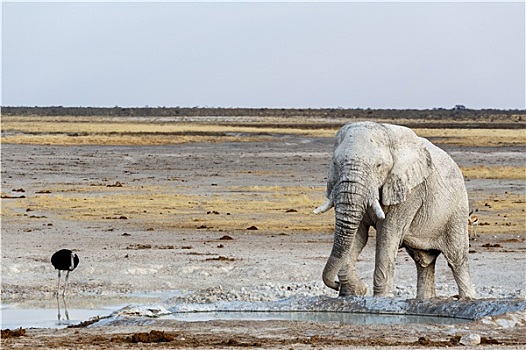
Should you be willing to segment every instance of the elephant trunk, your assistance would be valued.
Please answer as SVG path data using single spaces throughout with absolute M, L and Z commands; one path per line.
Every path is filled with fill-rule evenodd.
M 336 279 L 339 272 L 349 259 L 349 251 L 353 243 L 354 237 L 365 213 L 369 198 L 369 191 L 360 183 L 352 181 L 341 181 L 334 192 L 335 224 L 334 241 L 332 250 L 323 272 L 323 280 L 326 286 L 333 289 L 338 290 L 341 284 Z
M 336 279 L 337 274 L 343 265 L 343 262 L 341 258 L 340 259 L 336 258 L 331 254 L 327 262 L 323 271 L 323 281 L 326 286 L 330 288 L 339 291 L 340 283 Z

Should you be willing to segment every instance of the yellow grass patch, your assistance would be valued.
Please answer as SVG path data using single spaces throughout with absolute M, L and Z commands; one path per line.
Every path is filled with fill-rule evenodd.
M 54 144 L 116 144 L 131 145 L 154 144 L 170 144 L 194 142 L 271 141 L 276 139 L 276 134 L 302 135 L 316 137 L 333 137 L 339 127 L 318 128 L 315 126 L 326 123 L 345 124 L 345 120 L 331 120 L 320 118 L 306 118 L 302 117 L 236 118 L 205 117 L 201 118 L 162 118 L 150 117 L 146 118 L 124 117 L 41 117 L 37 116 L 27 117 L 8 116 L 2 118 L 2 143 Z M 414 129 L 419 136 L 429 138 L 435 143 L 471 146 L 489 146 L 518 145 L 526 143 L 526 131 L 522 129 L 468 129 L 459 123 L 459 128 L 427 129 Z M 404 120 L 385 120 L 394 123 L 404 123 Z
M 507 166 L 503 167 L 495 166 L 465 166 L 460 168 L 464 176 L 469 179 L 509 179 L 526 180 L 526 167 L 515 167 Z
M 414 129 L 415 133 L 422 137 L 428 138 L 435 143 L 450 144 L 469 146 L 492 146 L 515 145 L 526 144 L 526 130 L 522 129 L 469 129 L 459 128 L 457 129 Z
M 112 223 L 123 219 L 146 228 L 198 228 L 228 231 L 235 230 L 245 230 L 249 227 L 254 226 L 261 230 L 270 231 L 296 231 L 331 232 L 333 223 L 333 215 L 314 215 L 311 211 L 324 200 L 320 195 L 323 191 L 306 187 L 279 187 L 275 186 L 237 187 L 228 187 L 214 193 L 191 193 L 191 189 L 180 186 L 171 188 L 154 186 L 127 186 L 120 188 L 97 187 L 89 186 L 73 188 L 68 186 L 48 189 L 53 193 L 41 195 L 29 195 L 24 199 L 3 201 L 4 210 L 3 217 L 30 217 L 32 212 L 45 212 L 64 220 Z M 25 212 L 27 207 L 33 210 L 29 213 Z
M 489 194 L 482 192 L 470 193 L 470 202 L 475 215 L 477 215 L 479 222 L 477 229 L 477 233 L 488 234 L 509 233 L 513 234 L 524 235 L 526 230 L 526 194 L 513 194 L 507 193 L 493 194 Z
M 277 138 L 269 136 L 249 136 L 245 137 L 233 136 L 207 136 L 193 135 L 189 136 L 181 135 L 176 136 L 159 134 L 131 135 L 103 135 L 95 134 L 84 136 L 58 135 L 10 135 L 2 137 L 2 143 L 9 144 L 32 144 L 55 145 L 154 145 L 177 144 L 197 142 L 208 143 L 233 142 L 273 141 Z
M 68 221 L 104 224 L 110 227 L 121 224 L 131 224 L 139 229 L 199 229 L 229 232 L 234 231 L 244 231 L 252 225 L 265 232 L 332 232 L 334 220 L 333 211 L 320 215 L 313 215 L 311 211 L 325 200 L 322 196 L 323 190 L 300 186 L 231 186 L 204 193 L 192 193 L 192 188 L 184 186 L 136 186 L 126 185 L 120 188 L 113 188 L 102 186 L 86 186 L 64 185 L 53 188 L 48 186 L 49 194 L 37 194 L 25 193 L 26 199 L 2 199 L 2 219 L 6 221 L 23 219 L 28 222 L 46 222 L 57 218 Z M 476 211 L 480 223 L 476 231 L 481 234 L 494 234 L 509 233 L 523 235 L 526 230 L 526 195 L 503 193 L 497 194 L 480 191 L 469 194 L 471 208 Z M 50 218 L 42 217 L 42 212 Z
M 47 122 L 43 123 L 33 122 L 14 122 L 8 123 L 5 127 L 6 131 L 30 133 L 82 133 L 103 135 L 120 134 L 158 134 L 181 133 L 229 133 L 281 133 L 285 130 L 288 134 L 308 134 L 306 130 L 290 128 L 286 129 L 267 127 L 262 129 L 257 127 L 232 126 L 212 124 L 178 123 L 141 123 L 119 122 L 79 123 L 71 120 L 66 122 Z
M 7 143 L 36 144 L 104 144 L 134 145 L 149 144 L 173 144 L 193 142 L 268 141 L 276 139 L 276 134 L 304 135 L 319 136 L 333 136 L 335 131 L 322 129 L 313 130 L 297 128 L 261 127 L 253 126 L 233 126 L 211 122 L 194 122 L 176 121 L 168 122 L 160 118 L 145 119 L 123 118 L 49 117 L 7 117 L 2 119 L 2 142 Z M 272 120 L 268 122 L 280 123 L 278 121 Z

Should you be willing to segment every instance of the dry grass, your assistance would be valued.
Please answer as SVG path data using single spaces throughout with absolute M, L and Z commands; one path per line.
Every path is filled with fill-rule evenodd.
M 11 220 L 21 218 L 46 222 L 46 218 L 39 217 L 38 212 L 51 213 L 53 217 L 68 221 L 105 224 L 109 226 L 116 224 L 129 223 L 143 230 L 151 228 L 172 230 L 177 229 L 199 229 L 229 232 L 236 231 L 245 231 L 252 225 L 265 232 L 331 232 L 333 228 L 334 216 L 331 211 L 324 215 L 313 215 L 312 210 L 324 201 L 320 196 L 321 190 L 308 187 L 250 186 L 232 186 L 205 193 L 192 193 L 192 189 L 188 187 L 133 186 L 127 185 L 121 188 L 64 185 L 53 188 L 49 187 L 50 194 L 35 195 L 27 194 L 25 199 L 2 200 L 2 220 Z M 483 234 L 499 234 L 503 233 L 524 234 L 526 227 L 526 195 L 504 193 L 498 194 L 480 191 L 469 194 L 471 207 L 479 217 L 480 224 L 476 232 Z M 33 209 L 27 213 L 26 208 Z
M 469 179 L 507 179 L 526 180 L 526 166 L 519 167 L 515 167 L 507 166 L 503 167 L 495 166 L 465 166 L 460 168 L 464 176 Z
M 10 135 L 2 137 L 2 143 L 9 144 L 32 144 L 55 145 L 150 145 L 156 145 L 177 144 L 197 142 L 208 143 L 233 142 L 273 141 L 277 138 L 269 136 L 248 136 L 244 137 L 236 136 L 210 136 L 190 135 L 192 136 L 178 135 L 149 134 L 143 135 L 102 135 L 94 134 L 83 136 L 55 135 Z
M 462 146 L 492 146 L 515 145 L 522 145 L 526 144 L 526 130 L 520 129 L 466 129 L 461 128 L 457 129 L 416 129 L 414 130 L 417 135 L 430 139 L 432 142 L 442 144 L 452 144 Z
M 312 118 L 236 118 L 234 127 L 234 119 L 208 118 L 189 120 L 182 118 L 168 119 L 164 118 L 70 117 L 6 117 L 2 118 L 2 143 L 39 144 L 110 144 L 125 145 L 170 144 L 197 142 L 266 141 L 275 140 L 277 134 L 303 135 L 315 137 L 333 137 L 337 130 L 336 126 L 329 128 L 315 128 L 322 123 L 327 123 L 327 120 Z M 526 141 L 526 131 L 506 129 L 467 129 L 459 126 L 459 128 L 429 129 L 414 129 L 417 134 L 439 144 L 451 144 L 467 146 L 485 146 L 524 145 Z M 336 124 L 346 122 L 342 120 L 330 120 Z M 290 127 L 296 123 L 297 127 Z M 248 122 L 249 126 L 242 125 Z M 279 125 L 288 125 L 280 128 Z
M 470 193 L 470 200 L 472 208 L 479 219 L 479 225 L 477 228 L 477 233 L 486 234 L 490 234 L 509 233 L 513 234 L 524 235 L 526 228 L 526 195 L 522 194 L 500 193 L 500 194 L 480 192 Z
M 127 220 L 146 228 L 153 227 L 170 229 L 177 228 L 199 228 L 228 231 L 243 230 L 254 225 L 263 230 L 280 232 L 297 231 L 328 232 L 332 229 L 333 215 L 319 216 L 312 214 L 312 210 L 320 204 L 320 190 L 306 187 L 267 187 L 263 186 L 251 187 L 228 187 L 216 192 L 206 193 L 192 193 L 191 189 L 181 186 L 174 188 L 151 186 L 127 186 L 120 188 L 94 187 L 90 186 L 75 188 L 65 185 L 57 188 L 49 188 L 51 194 L 28 196 L 24 199 L 3 201 L 3 218 L 31 216 L 31 212 L 27 213 L 25 208 L 32 208 L 32 212 L 44 211 L 62 219 L 72 221 L 103 222 L 110 223 L 114 220 Z
M 37 133 L 41 134 L 50 133 L 83 134 L 108 135 L 117 134 L 151 134 L 196 133 L 222 133 L 226 134 L 231 133 L 280 133 L 285 132 L 289 134 L 309 134 L 307 130 L 290 128 L 285 129 L 268 127 L 264 128 L 253 127 L 233 126 L 213 124 L 177 123 L 143 123 L 121 122 L 78 123 L 74 121 L 60 122 L 27 122 L 7 122 L 3 128 L 7 131 L 26 133 Z M 316 130 L 316 135 L 320 132 Z
M 312 130 L 297 128 L 258 127 L 252 126 L 231 126 L 214 122 L 194 122 L 190 123 L 185 121 L 169 122 L 157 119 L 146 122 L 142 119 L 124 118 L 33 117 L 25 118 L 13 117 L 8 117 L 2 119 L 2 143 L 29 144 L 106 144 L 129 145 L 162 144 L 173 144 L 193 142 L 202 142 L 263 141 L 276 139 L 276 134 L 323 136 L 332 137 L 335 131 L 323 129 Z M 272 120 L 273 123 L 278 123 L 283 120 Z

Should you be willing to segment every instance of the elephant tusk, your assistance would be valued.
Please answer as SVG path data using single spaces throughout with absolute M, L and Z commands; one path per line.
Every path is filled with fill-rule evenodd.
M 323 213 L 327 211 L 333 207 L 333 203 L 332 200 L 328 199 L 324 204 L 320 206 L 313 210 L 314 215 L 315 214 L 319 214 Z
M 374 212 L 378 219 L 383 220 L 385 219 L 385 214 L 382 209 L 377 199 L 376 198 L 373 202 L 372 209 L 373 207 Z

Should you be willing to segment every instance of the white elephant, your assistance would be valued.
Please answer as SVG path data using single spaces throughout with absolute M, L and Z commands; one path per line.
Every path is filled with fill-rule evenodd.
M 398 249 L 403 246 L 416 263 L 417 273 L 417 299 L 435 298 L 435 263 L 439 253 L 443 254 L 451 269 L 459 289 L 459 297 L 474 298 L 475 294 L 469 272 L 468 260 L 469 240 L 467 223 L 468 211 L 468 199 L 463 177 L 459 168 L 448 154 L 425 139 L 417 136 L 411 129 L 401 126 L 368 122 L 346 124 L 336 133 L 334 153 L 329 167 L 326 196 L 328 201 L 313 212 L 320 213 L 335 207 L 335 228 L 333 248 L 323 272 L 323 281 L 329 287 L 339 291 L 340 296 L 355 295 L 366 295 L 366 286 L 356 274 L 355 262 L 367 242 L 369 226 L 375 227 L 377 236 L 374 275 L 374 296 L 392 296 L 395 262 Z

